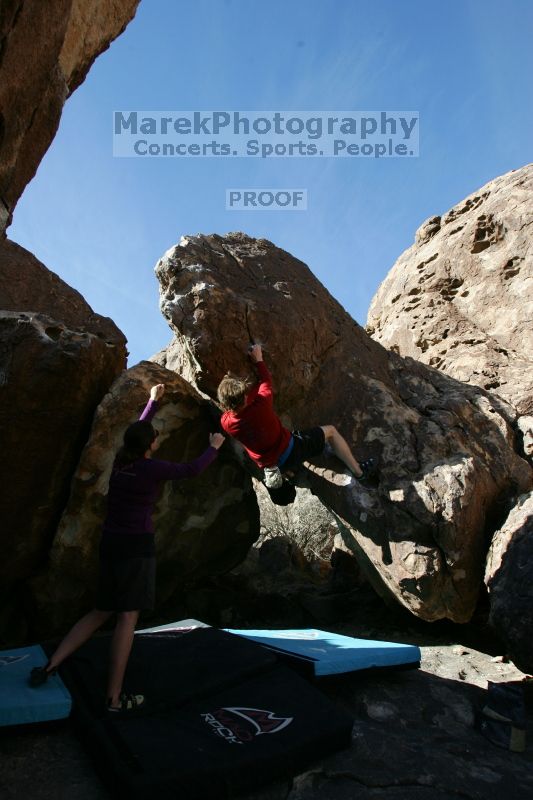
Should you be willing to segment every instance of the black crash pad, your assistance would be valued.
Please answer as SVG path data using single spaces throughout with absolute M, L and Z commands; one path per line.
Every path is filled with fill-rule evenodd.
M 106 712 L 104 704 L 109 637 L 97 637 L 82 648 L 62 666 L 61 673 L 74 699 L 74 718 L 101 774 L 117 797 L 146 798 L 157 792 L 159 798 L 182 798 L 204 800 L 232 797 L 239 792 L 268 784 L 273 779 L 298 773 L 313 761 L 350 744 L 352 718 L 290 669 L 279 665 L 274 655 L 257 644 L 211 627 L 183 634 L 176 632 L 136 635 L 124 688 L 147 695 L 146 706 L 138 712 L 120 715 Z

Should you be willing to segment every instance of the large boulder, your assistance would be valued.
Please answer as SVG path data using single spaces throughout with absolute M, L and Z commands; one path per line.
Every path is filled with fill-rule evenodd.
M 2 238 L 19 197 L 35 173 L 56 132 L 65 100 L 81 84 L 95 58 L 122 32 L 134 14 L 139 0 L 57 0 L 43 3 L 39 0 L 5 0 L 0 7 L 0 418 L 3 434 L 3 455 L 0 479 L 9 490 L 2 493 L 0 513 L 4 557 L 0 566 L 0 639 L 24 636 L 20 610 L 27 606 L 26 579 L 43 564 L 68 495 L 69 483 L 89 431 L 94 410 L 126 363 L 126 339 L 111 320 L 95 314 L 83 298 L 20 246 Z
M 260 535 L 255 547 L 260 548 L 263 542 L 275 537 L 288 539 L 303 554 L 305 559 L 314 564 L 319 572 L 324 573 L 324 580 L 329 579 L 330 561 L 335 548 L 335 541 L 339 534 L 338 524 L 334 516 L 320 500 L 317 496 L 313 494 L 302 479 L 295 488 L 296 496 L 293 502 L 285 507 L 272 504 L 267 490 L 261 480 L 261 472 L 255 468 L 251 461 L 245 458 L 241 448 L 232 440 L 234 455 L 252 476 L 260 514 Z M 150 361 L 165 366 L 172 349 L 172 342 L 169 347 L 152 356 Z M 179 371 L 173 361 L 174 371 Z
M 166 391 L 154 423 L 160 433 L 160 446 L 156 457 L 176 461 L 189 461 L 201 454 L 208 444 L 208 433 L 217 428 L 210 404 L 178 375 L 149 362 L 143 362 L 121 374 L 98 407 L 90 435 L 73 478 L 68 503 L 60 520 L 43 573 L 31 581 L 30 600 L 32 623 L 41 635 L 59 633 L 94 601 L 98 561 L 98 547 L 105 511 L 109 478 L 115 453 L 119 449 L 126 426 L 137 419 L 148 399 L 150 387 L 158 383 L 166 384 Z M 154 516 L 158 561 L 157 606 L 168 603 L 173 594 L 208 577 L 228 571 L 241 561 L 259 534 L 259 512 L 249 476 L 239 469 L 226 444 L 205 472 L 193 479 L 165 483 Z
M 345 526 L 354 551 L 377 590 L 392 595 L 415 614 L 429 621 L 445 617 L 462 622 L 471 617 L 482 581 L 485 556 L 502 500 L 531 486 L 530 467 L 514 452 L 514 436 L 497 403 L 484 391 L 464 385 L 438 371 L 387 351 L 364 332 L 314 277 L 306 265 L 266 240 L 236 234 L 186 236 L 162 257 L 155 268 L 160 284 L 161 308 L 175 335 L 171 346 L 157 358 L 213 398 L 223 373 L 252 371 L 245 352 L 250 339 L 262 341 L 275 380 L 277 409 L 286 423 L 295 427 L 335 423 L 360 459 L 373 454 L 380 463 L 380 483 L 375 489 L 352 481 L 333 457 L 311 464 L 308 478 L 312 489 Z
M 375 295 L 369 311 L 367 329 L 376 341 L 404 356 L 409 356 L 435 367 L 453 377 L 496 393 L 515 408 L 514 416 L 522 435 L 525 453 L 533 457 L 533 295 L 531 288 L 533 277 L 533 164 L 494 179 L 442 215 L 430 218 L 417 231 L 415 243 L 400 256 Z
M 57 130 L 65 100 L 82 83 L 93 62 L 125 28 L 134 16 L 139 0 L 55 0 L 51 3 L 40 0 L 3 0 L 0 11 L 0 234 L 11 221 L 13 210 L 25 187 L 34 175 Z
M 533 674 L 533 493 L 521 497 L 501 528 L 496 532 L 488 555 L 485 579 L 490 597 L 490 621 L 506 645 L 508 653 L 517 666 L 524 672 Z
M 115 365 L 108 359 L 107 345 L 95 335 L 70 329 L 56 320 L 41 314 L 6 312 L 1 311 L 0 316 L 0 424 L 2 431 L 2 457 L 0 469 L 0 480 L 5 488 L 0 503 L 3 557 L 0 564 L 0 582 L 3 591 L 8 591 L 13 583 L 29 575 L 46 553 L 68 493 L 69 481 L 88 432 L 94 409 L 116 375 Z
M 112 321 L 95 313 L 82 297 L 22 247 L 5 240 L 0 242 L 0 418 L 3 454 L 0 469 L 0 480 L 5 488 L 0 499 L 0 522 L 4 557 L 0 564 L 0 602 L 5 612 L 0 620 L 0 636 L 11 628 L 9 610 L 25 603 L 24 581 L 43 564 L 68 497 L 70 481 L 87 438 L 95 409 L 111 384 L 125 367 L 127 353 L 125 337 Z

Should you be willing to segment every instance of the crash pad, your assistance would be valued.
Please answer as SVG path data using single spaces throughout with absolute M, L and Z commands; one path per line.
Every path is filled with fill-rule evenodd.
M 374 640 L 361 639 L 315 629 L 254 630 L 234 629 L 226 629 L 230 632 L 256 642 L 289 659 L 293 659 L 294 666 L 306 667 L 317 677 L 375 668 L 392 667 L 419 666 L 421 655 L 419 648 L 413 645 Z
M 126 690 L 145 694 L 147 703 L 136 712 L 122 715 L 107 712 L 103 703 L 108 642 L 105 636 L 92 640 L 67 661 L 61 671 L 74 699 L 74 720 L 101 773 L 117 797 L 144 798 L 156 793 L 159 798 L 228 798 L 238 792 L 262 786 L 278 777 L 290 777 L 303 769 L 315 759 L 323 757 L 350 743 L 353 718 L 293 671 L 279 664 L 276 655 L 253 641 L 210 627 L 183 632 L 168 630 L 137 634 L 126 674 Z
M 69 716 L 71 709 L 71 697 L 59 675 L 51 676 L 42 686 L 34 688 L 29 686 L 28 680 L 31 669 L 37 666 L 42 666 L 47 663 L 47 656 L 39 644 L 26 647 L 0 651 L 0 726 L 21 725 L 63 719 Z

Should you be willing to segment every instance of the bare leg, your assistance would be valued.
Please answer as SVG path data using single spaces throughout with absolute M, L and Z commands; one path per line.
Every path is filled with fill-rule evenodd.
M 133 643 L 135 626 L 139 616 L 139 611 L 130 611 L 126 612 L 119 612 L 117 618 L 117 622 L 111 643 L 110 662 L 110 667 L 107 696 L 112 706 L 119 706 L 120 698 L 125 671 Z
M 55 669 L 70 655 L 89 639 L 93 634 L 97 630 L 109 619 L 113 612 L 94 609 L 76 623 L 60 644 L 52 656 L 47 667 L 47 671 Z
M 350 470 L 357 478 L 361 477 L 363 473 L 359 464 L 352 454 L 350 449 L 346 441 L 333 425 L 322 426 L 327 441 L 335 454 Z

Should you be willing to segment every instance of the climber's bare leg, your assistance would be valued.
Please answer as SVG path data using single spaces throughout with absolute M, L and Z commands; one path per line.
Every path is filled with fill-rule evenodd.
M 359 464 L 353 455 L 346 441 L 333 425 L 321 426 L 325 435 L 326 441 L 331 447 L 334 453 L 350 470 L 357 478 L 361 477 L 363 472 Z

